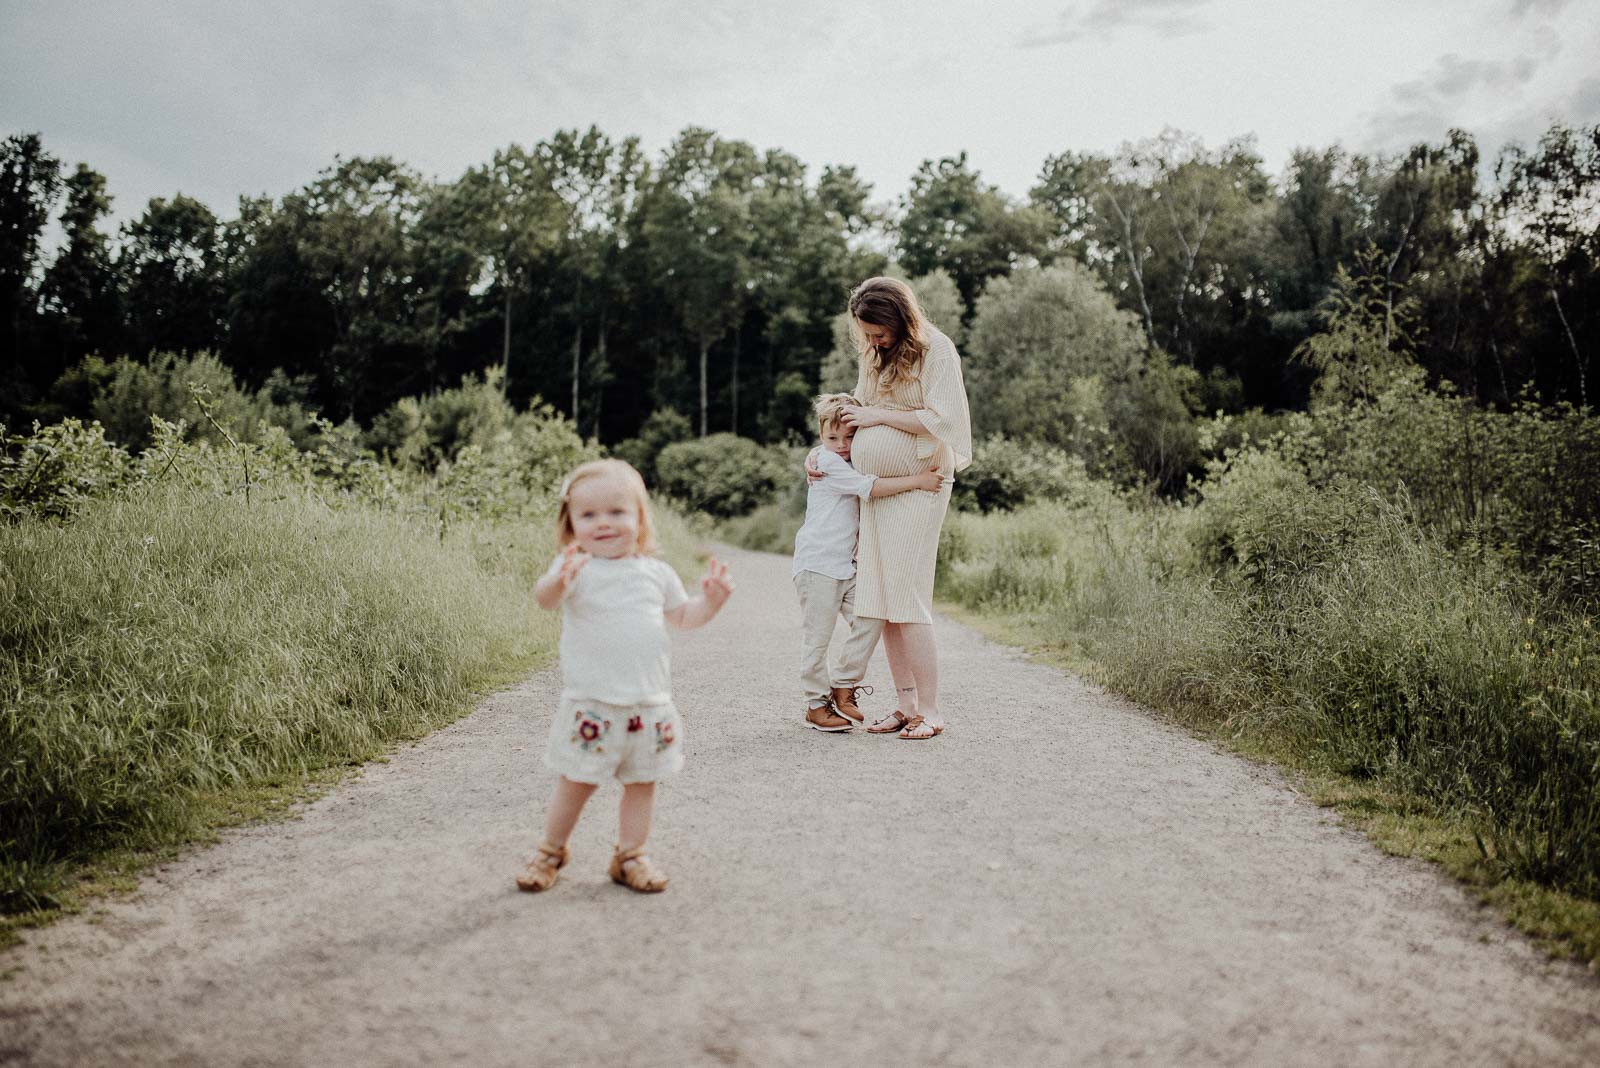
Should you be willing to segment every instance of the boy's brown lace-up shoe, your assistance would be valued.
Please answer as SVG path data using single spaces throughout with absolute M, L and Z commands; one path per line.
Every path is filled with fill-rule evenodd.
M 838 715 L 830 704 L 807 709 L 805 719 L 808 726 L 815 730 L 827 733 L 849 732 L 853 726 L 850 721 Z
M 863 715 L 859 708 L 856 695 L 861 692 L 871 696 L 873 691 L 870 686 L 856 684 L 851 686 L 841 687 L 833 687 L 830 692 L 832 702 L 838 713 L 860 723 L 863 719 Z

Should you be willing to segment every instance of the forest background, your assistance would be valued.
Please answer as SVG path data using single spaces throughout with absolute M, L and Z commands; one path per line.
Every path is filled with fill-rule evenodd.
M 841 313 L 851 285 L 874 273 L 902 274 L 962 352 L 979 444 L 940 547 L 940 588 L 948 604 L 1188 722 L 1320 776 L 1355 810 L 1401 819 L 1411 844 L 1501 899 L 1518 922 L 1592 958 L 1600 957 L 1600 729 L 1591 620 L 1600 587 L 1600 424 L 1589 407 L 1600 322 L 1600 129 L 1554 124 L 1534 146 L 1504 146 L 1489 161 L 1461 130 L 1391 157 L 1304 148 L 1270 176 L 1247 138 L 1214 147 L 1174 130 L 1107 154 L 1065 150 L 1044 160 L 1027 198 L 1006 196 L 963 155 L 924 161 L 899 200 L 884 204 L 848 165 L 813 171 L 793 155 L 688 127 L 657 158 L 591 127 L 504 149 L 452 181 L 431 181 L 391 158 L 338 159 L 296 192 L 244 200 L 225 218 L 188 196 L 157 198 L 111 235 L 106 178 L 84 163 L 64 167 L 37 135 L 14 134 L 0 150 L 1 541 L 5 763 L 0 768 L 0 902 L 25 917 L 60 907 L 104 857 L 174 843 L 240 811 L 239 792 L 302 781 L 457 715 L 484 686 L 549 652 L 550 626 L 528 612 L 526 590 L 548 560 L 551 489 L 575 461 L 607 451 L 634 461 L 664 498 L 743 545 L 786 550 L 804 496 L 796 475 L 815 393 L 853 384 L 855 354 Z M 669 519 L 667 542 L 678 561 L 692 556 L 690 527 Z

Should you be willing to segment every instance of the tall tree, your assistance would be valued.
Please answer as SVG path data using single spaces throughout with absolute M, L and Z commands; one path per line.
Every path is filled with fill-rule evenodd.
M 458 184 L 458 194 L 463 197 L 473 222 L 474 239 L 484 258 L 484 271 L 498 295 L 500 305 L 502 388 L 508 388 L 510 379 L 515 301 L 527 295 L 535 275 L 558 246 L 563 233 L 565 210 L 554 189 L 547 164 L 538 153 L 514 144 L 496 152 L 490 164 L 469 171 Z
M 1558 122 L 1547 131 L 1532 154 L 1512 147 L 1501 159 L 1502 201 L 1514 224 L 1519 225 L 1539 267 L 1538 285 L 1558 325 L 1556 344 L 1570 357 L 1572 392 L 1581 406 L 1589 403 L 1587 384 L 1595 350 L 1596 299 L 1600 297 L 1600 124 L 1578 131 Z
M 884 268 L 881 257 L 851 249 L 848 235 L 866 225 L 868 188 L 850 171 L 826 170 L 815 187 L 807 183 L 805 164 L 789 153 L 774 150 L 766 153 L 751 196 L 751 321 L 760 331 L 752 336 L 766 356 L 758 367 L 761 391 L 771 410 L 760 412 L 757 423 L 768 437 L 779 437 L 788 429 L 805 432 L 807 420 L 794 421 L 796 407 L 787 393 L 780 399 L 775 386 L 786 375 L 798 376 L 809 395 L 816 387 L 822 358 L 831 344 L 831 321 L 842 309 L 851 284 Z M 731 428 L 740 433 L 747 428 L 738 419 L 737 391 Z M 736 345 L 736 356 L 745 351 Z
M 418 309 L 425 296 L 416 267 L 416 236 L 426 185 L 413 170 L 387 157 L 341 159 L 301 191 L 284 198 L 284 211 L 294 222 L 297 255 L 317 285 L 333 341 L 324 357 L 323 391 L 341 413 L 369 417 L 421 385 L 425 340 L 418 330 Z
M 998 188 L 982 181 L 981 176 L 969 168 L 965 151 L 957 156 L 924 161 L 913 176 L 899 225 L 901 261 L 908 272 L 920 276 L 942 268 L 954 278 L 970 317 L 985 281 L 1011 272 L 1017 265 L 1034 261 L 1047 247 L 1050 225 L 1046 215 L 1033 206 L 1013 204 Z
M 1054 217 L 1052 248 L 1059 253 L 1073 254 L 1097 268 L 1109 286 L 1140 314 L 1150 346 L 1170 349 L 1194 365 L 1201 342 L 1195 304 L 1224 297 L 1217 284 L 1220 275 L 1239 272 L 1238 261 L 1265 221 L 1272 190 L 1249 140 L 1235 140 L 1211 151 L 1196 137 L 1169 129 L 1156 138 L 1124 144 L 1113 158 L 1068 152 L 1048 159 L 1031 195 L 1034 203 Z
M 32 399 L 41 383 L 31 350 L 37 294 L 35 289 L 39 263 L 39 241 L 60 188 L 60 161 L 44 151 L 39 134 L 14 134 L 0 144 L 0 368 L 4 368 L 6 408 Z
M 119 285 L 108 236 L 99 229 L 99 222 L 109 211 L 112 200 L 105 192 L 107 179 L 81 162 L 64 183 L 67 202 L 59 218 L 65 243 L 44 277 L 40 293 L 45 314 L 51 321 L 55 352 L 62 371 L 91 351 L 113 356 L 121 343 Z
M 129 344 L 133 354 L 146 355 L 157 351 L 188 355 L 218 348 L 223 338 L 226 310 L 221 224 L 209 208 L 195 199 L 179 193 L 170 200 L 154 197 L 139 218 L 123 226 L 118 269 L 125 281 Z
M 595 350 L 590 379 L 602 384 L 607 371 L 605 357 L 611 291 L 615 283 L 615 250 L 636 201 L 645 166 L 636 138 L 614 143 L 592 125 L 586 132 L 562 130 L 536 149 L 562 207 L 562 225 L 554 266 L 568 297 L 571 326 L 570 365 L 571 415 L 576 425 L 580 417 L 584 369 L 585 325 L 592 320 Z
M 321 285 L 302 250 L 302 239 L 311 222 L 299 202 L 286 198 L 282 204 L 266 197 L 240 199 L 237 216 L 224 224 L 222 237 L 228 324 L 225 351 L 229 363 L 251 384 L 262 385 L 278 367 L 294 378 L 310 375 L 316 384 L 312 394 L 317 406 L 330 413 L 347 410 L 325 389 L 326 356 L 336 340 Z
M 750 248 L 749 195 L 758 164 L 754 151 L 746 142 L 721 140 L 708 130 L 690 126 L 679 135 L 664 157 L 643 205 L 642 227 L 655 278 L 697 350 L 699 431 L 702 438 L 708 434 L 709 406 L 708 375 L 709 352 L 742 318 L 746 308 Z

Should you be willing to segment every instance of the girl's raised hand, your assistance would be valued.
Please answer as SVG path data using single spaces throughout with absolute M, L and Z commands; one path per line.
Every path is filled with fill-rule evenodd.
M 708 560 L 707 574 L 701 580 L 702 593 L 713 610 L 719 610 L 735 589 L 727 565 L 713 557 Z
M 562 563 L 557 577 L 563 596 L 570 590 L 571 586 L 577 575 L 591 558 L 589 554 L 583 551 L 577 543 L 572 543 L 567 546 L 563 553 Z

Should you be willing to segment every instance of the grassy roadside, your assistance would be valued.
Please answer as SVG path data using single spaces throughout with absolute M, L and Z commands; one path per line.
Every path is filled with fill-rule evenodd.
M 1468 892 L 1554 956 L 1587 962 L 1591 970 L 1600 970 L 1600 903 L 1508 874 L 1502 867 L 1488 862 L 1472 821 L 1448 812 L 1417 794 L 1337 772 L 1305 749 L 1217 717 L 1209 707 L 1171 700 L 1153 706 L 1163 717 L 1247 759 L 1274 766 L 1288 773 L 1299 790 L 1312 802 L 1338 812 L 1347 824 L 1363 832 L 1384 853 L 1432 862 L 1459 881 Z M 1035 659 L 1079 675 L 1149 706 L 1148 697 L 1117 685 L 1114 677 L 1086 652 L 1083 643 L 1051 634 L 1048 621 L 1031 613 L 976 609 L 942 596 L 937 609 L 996 641 L 1022 649 Z
M 0 916 L 0 949 L 18 942 L 20 932 L 87 908 L 98 898 L 134 889 L 142 873 L 237 826 L 292 818 L 351 774 L 470 712 L 486 696 L 553 660 L 560 616 L 533 608 L 530 588 L 555 551 L 547 519 L 460 522 L 445 539 L 422 523 L 357 509 L 335 512 L 311 501 L 288 499 L 256 510 L 230 500 L 160 493 L 135 501 L 104 505 L 68 527 L 5 528 L 0 583 L 6 610 L 6 742 L 14 751 L 34 746 L 33 774 L 3 775 L 7 839 L 0 863 L 8 911 Z M 691 584 L 699 578 L 702 530 L 673 511 L 655 510 L 663 555 Z M 105 783 L 137 759 L 167 766 L 141 783 Z M 77 745 L 75 762 L 47 775 L 48 760 Z M 336 732 L 314 717 L 318 705 L 347 727 Z M 149 607 L 142 627 L 128 626 L 127 613 Z M 283 702 L 260 700 L 269 689 L 291 693 Z M 355 629 L 377 636 L 351 645 Z

